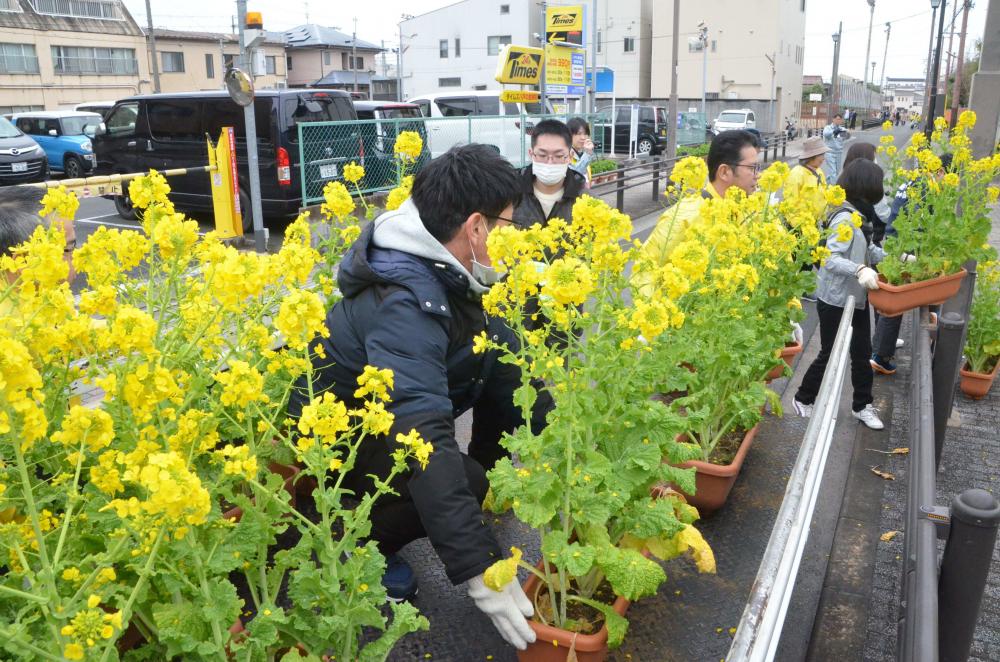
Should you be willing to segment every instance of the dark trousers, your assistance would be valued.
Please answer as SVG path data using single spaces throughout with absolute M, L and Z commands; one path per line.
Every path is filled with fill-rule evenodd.
M 869 306 L 866 299 L 864 309 L 855 309 L 852 320 L 853 336 L 850 344 L 851 378 L 853 390 L 852 410 L 856 412 L 863 409 L 872 402 L 873 372 L 869 362 L 871 351 L 871 330 Z M 818 300 L 816 304 L 819 321 L 821 350 L 808 369 L 796 394 L 795 399 L 804 404 L 813 404 L 817 396 L 836 336 L 843 309 Z
M 895 354 L 897 341 L 902 323 L 903 316 L 888 317 L 876 314 L 876 321 L 874 335 L 872 343 L 873 347 L 873 352 L 883 359 L 892 359 Z

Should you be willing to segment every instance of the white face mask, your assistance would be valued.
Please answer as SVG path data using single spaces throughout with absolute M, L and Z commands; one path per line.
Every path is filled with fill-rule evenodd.
M 499 281 L 501 276 L 497 270 L 491 265 L 486 265 L 479 262 L 476 258 L 475 252 L 470 240 L 470 250 L 472 253 L 472 268 L 471 273 L 474 279 L 485 287 L 490 287 Z M 489 231 L 485 230 L 488 238 Z M 484 229 L 486 226 L 484 221 Z
M 532 161 L 532 172 L 539 182 L 545 185 L 553 185 L 557 184 L 565 179 L 569 165 L 568 163 L 558 164 L 552 164 L 536 162 Z

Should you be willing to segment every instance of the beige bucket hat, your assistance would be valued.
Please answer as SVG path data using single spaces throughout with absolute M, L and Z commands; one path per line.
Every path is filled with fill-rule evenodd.
M 811 158 L 828 152 L 829 148 L 824 143 L 822 137 L 818 136 L 815 136 L 807 139 L 803 143 L 803 152 L 800 158 L 805 159 Z

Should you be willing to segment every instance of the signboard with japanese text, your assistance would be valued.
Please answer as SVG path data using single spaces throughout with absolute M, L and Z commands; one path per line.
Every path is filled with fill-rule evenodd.
M 582 96 L 585 92 L 585 66 L 584 62 L 585 52 L 581 49 L 574 49 L 550 45 L 546 45 L 545 76 L 547 94 L 557 96 Z
M 584 44 L 583 34 L 584 30 L 584 6 L 577 5 L 575 6 L 546 6 L 546 43 L 551 43 L 557 41 L 566 42 L 580 45 Z
M 539 48 L 511 45 L 507 45 L 502 48 L 498 56 L 497 68 L 495 78 L 499 83 L 508 84 L 539 85 L 541 76 L 543 50 Z
M 540 99 L 540 93 L 537 91 L 521 90 L 505 90 L 500 93 L 500 101 L 508 103 L 537 103 Z

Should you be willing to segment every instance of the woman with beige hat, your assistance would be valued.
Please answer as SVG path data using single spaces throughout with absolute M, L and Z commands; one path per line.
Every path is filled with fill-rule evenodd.
M 817 223 L 824 217 L 826 208 L 825 190 L 827 186 L 825 174 L 821 168 L 825 159 L 825 155 L 829 150 L 820 136 L 815 136 L 805 140 L 803 144 L 803 152 L 799 159 L 799 164 L 792 169 L 784 185 L 784 198 L 795 196 L 802 196 L 811 201 L 811 211 Z

